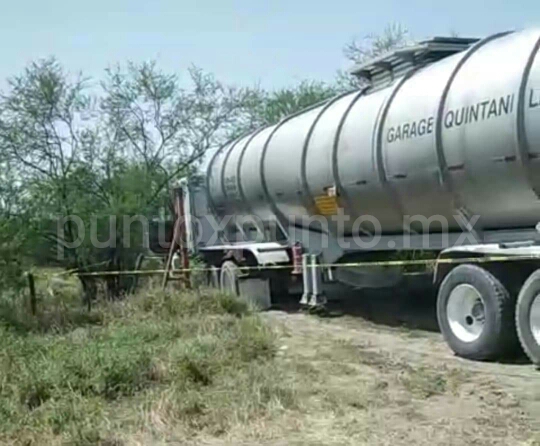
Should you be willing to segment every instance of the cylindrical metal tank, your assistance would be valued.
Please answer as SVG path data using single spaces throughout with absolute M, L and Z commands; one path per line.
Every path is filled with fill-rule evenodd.
M 324 200 L 330 196 L 350 219 L 344 227 L 347 233 L 370 229 L 354 223 L 359 217 L 371 215 L 379 221 L 383 233 L 400 233 L 406 216 L 441 216 L 447 219 L 451 227 L 458 228 L 454 214 L 477 215 L 482 229 L 533 227 L 540 218 L 540 30 L 527 30 L 513 33 L 503 33 L 481 40 L 467 50 L 411 71 L 382 88 L 364 90 L 345 94 L 285 119 L 280 123 L 235 140 L 222 147 L 210 162 L 207 181 L 210 201 L 220 215 L 252 214 L 266 220 L 276 215 L 283 221 L 302 222 L 301 217 L 331 214 L 336 210 Z

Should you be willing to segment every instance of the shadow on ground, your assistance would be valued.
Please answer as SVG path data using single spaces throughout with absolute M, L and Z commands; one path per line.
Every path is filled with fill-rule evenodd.
M 349 289 L 336 289 L 327 293 L 328 303 L 324 308 L 307 308 L 299 304 L 300 295 L 296 295 L 280 298 L 272 308 L 290 313 L 307 312 L 322 318 L 330 318 L 357 317 L 385 327 L 398 327 L 410 330 L 418 330 L 428 332 L 439 332 L 436 311 L 436 304 L 437 292 L 431 281 L 431 276 L 407 276 L 402 284 L 393 288 L 353 290 Z M 501 358 L 496 362 L 511 364 L 529 364 L 531 363 L 520 348 L 515 354 L 507 358 Z
M 360 317 L 376 324 L 435 332 L 439 331 L 436 314 L 436 291 L 431 282 L 430 277 L 422 276 L 407 276 L 401 285 L 391 288 L 353 290 L 345 288 L 337 289 L 327 292 L 328 302 L 325 309 L 307 310 L 299 305 L 300 295 L 295 295 L 280 299 L 272 308 L 288 312 L 312 311 L 323 317 L 340 317 L 347 316 Z

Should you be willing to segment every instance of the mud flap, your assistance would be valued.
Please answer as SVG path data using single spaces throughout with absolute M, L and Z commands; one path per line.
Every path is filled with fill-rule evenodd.
M 270 281 L 269 279 L 253 278 L 240 278 L 239 283 L 239 292 L 240 296 L 250 302 L 261 310 L 268 310 L 271 306 L 271 296 Z

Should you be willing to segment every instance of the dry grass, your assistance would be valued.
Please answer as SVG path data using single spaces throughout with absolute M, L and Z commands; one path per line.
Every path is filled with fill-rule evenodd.
M 0 309 L 0 444 L 140 445 L 159 444 L 295 445 L 430 444 L 539 445 L 532 423 L 513 396 L 502 390 L 493 379 L 477 375 L 456 363 L 419 362 L 391 345 L 381 348 L 375 335 L 323 322 L 312 316 L 266 314 L 263 319 L 243 301 L 208 290 L 184 293 L 149 290 L 122 302 L 99 304 L 88 315 L 76 302 L 57 296 L 41 303 L 39 315 L 32 320 L 22 308 L 5 300 Z M 405 340 L 406 334 L 395 333 Z
M 284 324 L 281 340 L 287 347 L 278 358 L 296 378 L 294 384 L 300 409 L 292 411 L 280 435 L 287 440 L 287 444 L 353 445 L 387 445 L 406 444 L 425 445 L 440 444 L 511 445 L 538 445 L 540 438 L 533 419 L 526 414 L 515 397 L 502 389 L 495 379 L 465 368 L 456 359 L 449 364 L 436 359 L 420 361 L 398 346 L 387 344 L 388 334 L 346 328 L 337 321 L 322 321 L 307 315 L 270 315 L 273 324 Z M 396 329 L 395 336 L 401 336 Z

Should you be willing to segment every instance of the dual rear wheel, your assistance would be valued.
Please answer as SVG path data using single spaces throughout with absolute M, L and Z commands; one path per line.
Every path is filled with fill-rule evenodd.
M 439 288 L 437 304 L 437 315 L 441 331 L 448 344 L 457 355 L 474 360 L 491 360 L 514 354 L 519 348 L 519 341 L 530 359 L 536 364 L 540 364 L 540 270 L 532 274 L 522 287 L 517 299 L 511 295 L 501 281 L 490 272 L 476 265 L 465 265 L 456 266 L 446 277 Z
M 540 270 L 537 270 L 529 277 L 521 289 L 518 297 L 516 309 L 516 322 L 517 330 L 521 344 L 525 352 L 535 365 L 540 365 Z
M 239 294 L 239 269 L 236 263 L 232 261 L 225 261 L 221 266 L 221 268 L 214 265 L 209 266 L 208 271 L 207 269 L 206 283 L 209 287 L 221 290 L 227 293 L 238 296 Z
M 277 297 L 276 293 L 287 293 L 286 280 L 278 281 L 270 277 L 249 276 L 242 272 L 241 268 L 233 260 L 227 260 L 222 263 L 220 269 L 216 266 L 211 267 L 209 271 L 208 284 L 212 287 L 219 289 L 228 294 L 243 298 L 249 301 L 259 309 L 268 309 L 275 302 Z
M 226 261 L 222 264 L 219 279 L 219 288 L 223 291 L 236 296 L 239 296 L 239 270 L 237 264 L 232 261 Z

